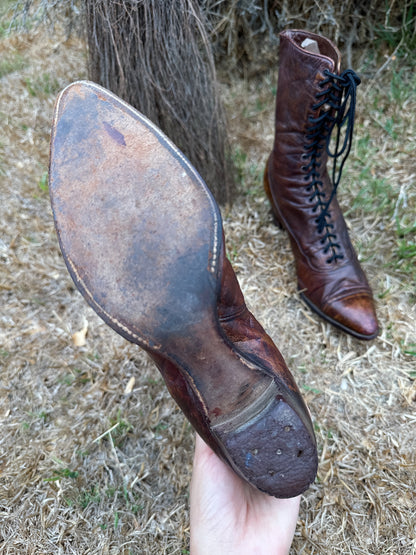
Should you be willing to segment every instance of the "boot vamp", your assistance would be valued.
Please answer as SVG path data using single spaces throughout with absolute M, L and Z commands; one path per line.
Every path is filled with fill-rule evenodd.
M 318 232 L 316 220 L 318 212 L 308 206 L 301 211 L 298 204 L 290 221 L 292 246 L 295 242 L 294 250 L 299 249 L 299 254 L 296 258 L 296 263 L 299 289 L 305 289 L 308 296 L 321 304 L 332 299 L 339 298 L 353 294 L 370 293 L 370 289 L 365 275 L 361 267 L 349 236 L 348 230 L 336 197 L 332 200 L 327 220 L 328 226 L 322 232 Z M 327 238 L 328 232 L 334 236 Z
M 276 203 L 281 214 L 283 222 L 298 250 L 306 259 L 307 265 L 314 271 L 330 271 L 333 266 L 328 260 L 336 255 L 337 268 L 352 265 L 351 279 L 354 275 L 360 280 L 365 277 L 359 265 L 355 251 L 350 240 L 348 230 L 336 196 L 332 200 L 328 208 L 326 219 L 327 225 L 319 232 L 318 227 L 318 219 L 324 209 L 324 205 L 330 198 L 332 191 L 332 185 L 326 170 L 323 171 L 320 180 L 322 184 L 319 188 L 321 195 L 321 205 L 319 205 L 315 188 L 303 180 L 304 173 L 293 167 L 292 176 L 279 178 L 274 185 Z M 326 164 L 326 157 L 323 157 L 321 164 Z
M 303 292 L 313 303 L 319 306 L 353 295 L 370 295 L 370 289 L 363 273 L 359 266 L 348 263 L 346 264 L 344 260 L 329 265 L 321 270 L 315 270 L 308 265 L 305 259 L 297 259 L 298 283 L 299 290 Z

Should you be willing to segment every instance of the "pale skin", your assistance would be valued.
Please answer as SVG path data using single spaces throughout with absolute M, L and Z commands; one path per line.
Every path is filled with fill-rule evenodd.
M 259 491 L 242 480 L 206 445 L 196 433 L 195 452 L 190 494 L 191 555 L 287 555 L 293 540 L 299 510 L 300 496 L 289 499 L 277 499 Z

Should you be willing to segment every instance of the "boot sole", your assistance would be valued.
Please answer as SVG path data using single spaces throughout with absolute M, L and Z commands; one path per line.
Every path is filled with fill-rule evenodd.
M 167 358 L 177 366 L 203 408 L 205 420 L 222 456 L 239 475 L 259 489 L 277 497 L 292 497 L 306 490 L 315 477 L 317 465 L 316 447 L 309 417 L 299 407 L 294 394 L 279 379 L 238 352 L 223 332 L 217 316 L 217 301 L 221 280 L 220 256 L 222 245 L 222 225 L 219 210 L 204 182 L 178 149 L 145 117 L 102 87 L 88 82 L 77 82 L 66 88 L 59 96 L 56 104 L 52 134 L 50 164 L 50 194 L 56 229 L 64 258 L 73 280 L 89 304 L 107 324 L 124 337 L 147 351 Z

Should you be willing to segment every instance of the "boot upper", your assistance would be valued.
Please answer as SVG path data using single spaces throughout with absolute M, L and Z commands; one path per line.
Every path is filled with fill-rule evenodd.
M 317 35 L 300 31 L 287 31 L 281 34 L 278 86 L 276 102 L 275 139 L 267 170 L 272 205 L 278 219 L 288 231 L 295 256 L 298 286 L 309 303 L 321 313 L 336 321 L 346 328 L 355 327 L 359 335 L 372 336 L 378 332 L 371 291 L 350 240 L 347 227 L 335 194 L 343 164 L 348 153 L 346 142 L 339 149 L 344 157 L 341 163 L 341 169 L 330 178 L 327 167 L 330 136 L 339 112 L 346 109 L 340 105 L 344 86 L 353 89 L 355 106 L 355 89 L 358 79 L 354 72 L 339 75 L 340 55 L 336 47 L 329 41 Z M 313 38 L 318 44 L 320 54 L 307 51 L 301 46 L 305 38 Z M 352 137 L 353 121 L 353 111 L 350 105 L 345 117 Z M 345 310 L 341 307 L 345 298 Z

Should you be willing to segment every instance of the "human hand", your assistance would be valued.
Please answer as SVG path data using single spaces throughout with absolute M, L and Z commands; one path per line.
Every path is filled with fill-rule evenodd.
M 191 483 L 190 500 L 191 555 L 287 555 L 293 539 L 299 510 L 300 496 L 289 499 L 277 499 L 259 491 L 238 477 L 203 441 L 196 433 L 196 440 L 193 471 Z

